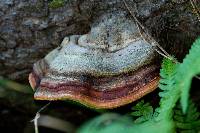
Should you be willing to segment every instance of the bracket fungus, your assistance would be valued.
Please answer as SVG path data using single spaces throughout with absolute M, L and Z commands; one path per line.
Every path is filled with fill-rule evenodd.
M 47 54 L 45 58 L 40 60 L 34 64 L 32 73 L 29 76 L 29 81 L 32 87 L 35 91 L 34 98 L 38 100 L 72 100 L 93 108 L 115 108 L 132 102 L 152 91 L 157 87 L 159 78 L 159 66 L 156 64 L 157 56 L 153 46 L 149 42 L 144 41 L 136 25 L 133 20 L 129 18 L 127 14 L 123 12 L 112 12 L 104 15 L 99 18 L 98 21 L 93 24 L 90 33 L 83 35 L 73 35 L 65 38 L 59 47 Z

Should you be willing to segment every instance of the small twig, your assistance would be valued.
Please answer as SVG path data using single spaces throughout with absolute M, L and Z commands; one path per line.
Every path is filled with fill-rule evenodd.
M 34 122 L 34 125 L 35 133 L 39 133 L 38 126 L 38 120 L 40 117 L 40 113 L 37 112 L 36 115 L 32 121 Z
M 175 62 L 175 63 L 179 63 L 178 61 L 165 51 L 162 47 L 163 46 L 158 45 L 160 44 L 156 42 L 148 33 L 145 29 L 145 28 L 139 21 L 134 13 L 132 13 L 130 9 L 125 0 L 123 0 L 124 3 L 126 7 L 130 13 L 132 17 L 133 17 L 137 24 L 137 27 L 139 31 L 142 38 L 147 42 L 149 41 L 146 39 L 146 37 L 144 37 L 142 32 L 141 33 L 140 26 L 141 28 L 145 33 L 144 32 L 144 36 L 145 34 L 150 41 L 151 39 L 156 47 L 157 45 L 157 48 L 155 48 L 156 52 L 163 56 L 164 57 L 169 59 Z M 193 0 L 190 0 L 191 3 L 194 9 L 196 10 L 197 16 L 200 22 L 200 16 L 196 8 L 197 8 L 195 5 Z M 196 76 L 194 77 L 200 80 L 200 77 Z
M 172 59 L 167 56 L 159 51 L 158 49 L 155 49 L 156 52 L 166 58 L 172 60 Z
M 125 0 L 123 0 L 124 3 L 129 12 L 134 19 L 139 25 L 142 29 L 146 29 L 145 28 L 139 21 L 134 13 L 132 13 L 132 12 L 127 4 Z
M 60 131 L 64 133 L 75 133 L 76 131 L 76 126 L 69 122 L 58 118 L 47 115 L 41 115 L 39 119 L 38 120 L 38 126 L 42 126 L 48 128 L 49 128 Z
M 168 59 L 169 59 L 176 63 L 180 63 L 178 61 L 165 51 L 162 47 L 163 46 L 158 45 L 160 44 L 154 40 L 148 33 L 145 28 L 139 21 L 134 13 L 132 13 L 132 12 L 127 4 L 125 0 L 123 0 L 125 6 L 128 10 L 129 12 L 136 22 L 137 26 L 138 29 L 142 38 L 147 42 L 150 42 L 148 41 L 147 40 L 145 36 L 144 38 L 142 31 L 141 33 L 140 26 L 141 28 L 144 32 L 144 33 L 147 37 L 148 39 L 153 41 L 153 42 L 156 47 L 155 49 L 157 53 Z M 193 0 L 190 0 L 190 2 L 194 9 L 197 15 L 199 22 L 200 20 L 200 16 L 198 12 L 197 7 L 195 5 Z M 200 77 L 196 76 L 194 77 L 200 80 Z
M 35 133 L 39 133 L 38 126 L 38 120 L 40 117 L 40 112 L 46 108 L 51 102 L 48 103 L 44 106 L 38 110 L 33 120 L 30 121 L 33 122 L 34 122 Z
M 200 21 L 200 16 L 199 11 L 196 5 L 195 6 L 195 2 L 192 0 L 190 0 L 191 6 L 192 4 L 193 9 L 197 16 L 199 23 Z
M 156 48 L 156 52 L 158 52 L 158 53 L 166 58 L 167 58 L 176 62 L 173 57 L 169 54 L 155 41 L 148 33 L 145 28 L 140 22 L 137 18 L 135 14 L 131 12 L 131 11 L 125 0 L 123 0 L 125 6 L 129 12 L 136 22 L 139 32 L 140 32 L 141 36 L 146 42 L 150 42 L 148 41 L 147 41 L 146 36 L 147 38 L 153 42 L 156 47 L 155 50 Z M 142 30 L 143 30 L 146 37 L 143 36 L 143 33 L 142 35 L 140 28 L 139 28 L 140 26 Z
M 200 79 L 200 77 L 199 76 L 195 76 L 195 79 L 196 77 L 199 81 Z

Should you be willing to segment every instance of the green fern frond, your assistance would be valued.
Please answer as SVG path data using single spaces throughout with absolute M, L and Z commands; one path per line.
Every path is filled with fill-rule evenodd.
M 133 107 L 132 108 L 133 112 L 131 114 L 132 116 L 139 117 L 133 122 L 137 123 L 139 123 L 152 119 L 153 117 L 153 107 L 148 103 L 144 103 L 144 100 L 143 100 L 139 102 Z
M 160 102 L 160 106 L 156 111 L 158 114 L 157 120 L 166 119 L 171 119 L 173 110 L 172 110 L 176 103 L 179 98 L 179 90 L 174 88 L 175 83 L 174 80 L 176 73 L 178 64 L 176 64 L 172 61 L 168 59 L 164 59 L 162 65 L 162 67 L 160 71 L 161 80 L 160 81 L 159 88 L 163 91 L 159 93 L 159 95 L 161 98 Z
M 186 114 L 183 114 L 181 108 L 180 104 L 177 105 L 174 111 L 174 119 L 176 126 L 177 131 L 181 133 L 189 132 L 194 133 L 198 133 L 196 132 L 200 131 L 200 113 L 196 111 L 198 110 L 197 109 L 192 101 L 190 99 L 188 109 Z
M 175 83 L 176 81 L 176 87 L 181 89 L 181 103 L 184 114 L 185 113 L 187 109 L 189 96 L 189 92 L 192 79 L 194 76 L 200 73 L 200 38 L 193 43 L 193 44 L 190 50 L 189 49 L 189 54 L 184 58 L 183 63 L 180 64 L 177 70 L 178 70 L 177 73 Z
M 200 39 L 197 39 L 190 50 L 189 53 L 183 61 L 183 63 L 176 63 L 178 64 L 173 63 L 173 61 L 166 59 L 164 59 L 160 73 L 161 78 L 159 88 L 164 91 L 159 93 L 160 98 L 161 96 L 160 104 L 160 108 L 156 110 L 160 115 L 159 114 L 159 119 L 164 118 L 171 118 L 169 117 L 172 112 L 173 107 L 175 107 L 175 105 L 178 99 L 181 98 L 181 103 L 184 114 L 185 113 L 187 109 L 189 96 L 189 92 L 192 79 L 194 76 L 200 73 Z
M 174 72 L 174 71 L 176 67 L 175 63 L 171 60 L 164 58 L 162 63 L 161 68 L 160 75 L 163 77 L 168 77 L 173 76 Z

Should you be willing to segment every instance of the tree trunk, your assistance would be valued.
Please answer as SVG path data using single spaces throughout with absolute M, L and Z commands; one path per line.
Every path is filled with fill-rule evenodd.
M 7 78 L 23 82 L 27 82 L 28 75 L 32 68 L 33 63 L 42 58 L 50 51 L 59 45 L 63 38 L 66 36 L 74 34 L 83 34 L 88 32 L 93 21 L 106 12 L 110 10 L 121 10 L 129 12 L 124 4 L 123 0 L 76 0 L 72 1 L 68 0 L 29 0 L 25 1 L 19 0 L 1 0 L 0 3 L 0 75 Z M 136 1 L 126 0 L 127 4 L 131 11 L 135 13 L 138 19 L 147 29 L 158 42 L 163 46 L 167 46 L 167 51 L 181 60 L 187 52 L 191 44 L 200 34 L 200 24 L 189 1 L 177 0 L 134 0 Z

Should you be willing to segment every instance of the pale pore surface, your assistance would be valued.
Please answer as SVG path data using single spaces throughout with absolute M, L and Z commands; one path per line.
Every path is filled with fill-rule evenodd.
M 120 73 L 125 72 L 131 70 L 135 70 L 142 66 L 150 63 L 153 59 L 155 54 L 153 49 L 152 46 L 141 39 L 131 43 L 126 47 L 113 53 L 104 52 L 100 49 L 88 49 L 80 46 L 74 43 L 76 41 L 70 41 L 67 45 L 63 46 L 61 50 L 56 49 L 47 55 L 45 59 L 46 59 L 49 65 L 49 69 L 51 69 L 58 72 L 59 73 L 78 73 L 96 75 L 111 75 Z
M 135 23 L 125 16 L 126 14 L 119 12 L 115 13 L 109 13 L 106 15 L 101 17 L 97 24 L 96 22 L 93 26 L 90 33 L 81 36 L 77 35 L 71 36 L 68 38 L 66 37 L 63 41 L 60 47 L 54 50 L 47 55 L 45 59 L 49 65 L 49 69 L 58 73 L 69 75 L 75 73 L 81 74 L 82 75 L 89 74 L 93 76 L 100 76 L 113 75 L 127 72 L 136 70 L 142 66 L 149 64 L 155 59 L 155 52 L 152 45 L 143 40 L 141 36 L 139 36 L 139 32 L 135 25 Z M 59 77 L 56 78 L 59 79 Z

